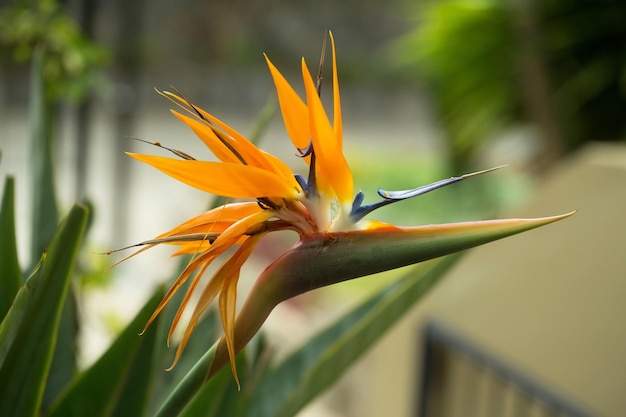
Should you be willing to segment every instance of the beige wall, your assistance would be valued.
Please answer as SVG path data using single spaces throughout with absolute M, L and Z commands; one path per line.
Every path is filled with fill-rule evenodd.
M 613 145 L 592 145 L 545 176 L 532 203 L 515 213 L 505 213 L 506 217 L 547 216 L 579 209 L 575 216 L 564 221 L 473 250 L 458 263 L 440 286 L 377 346 L 353 374 L 362 377 L 361 416 L 409 416 L 417 393 L 413 386 L 416 370 L 416 354 L 420 348 L 415 335 L 417 326 L 430 316 L 440 320 L 517 368 L 588 409 L 604 416 L 623 416 L 626 411 L 626 147 Z

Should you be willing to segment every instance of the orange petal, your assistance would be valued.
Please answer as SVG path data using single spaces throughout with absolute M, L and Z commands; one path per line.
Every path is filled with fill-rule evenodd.
M 341 106 L 337 71 L 336 54 L 334 39 L 332 32 L 329 32 L 330 37 L 331 41 L 333 74 L 333 108 L 334 112 L 333 119 L 333 130 L 336 141 L 341 149 L 342 146 L 342 125 Z
M 354 188 L 351 171 L 342 152 L 341 145 L 336 139 L 334 133 L 305 62 L 302 59 L 302 70 L 306 92 L 313 146 L 316 158 L 318 179 L 318 184 L 321 190 L 328 188 L 332 189 L 337 199 L 342 203 L 350 202 L 353 198 Z
M 200 114 L 199 120 L 204 123 L 216 133 L 215 126 L 219 127 L 224 138 L 236 151 L 244 160 L 245 164 L 265 169 L 286 177 L 293 176 L 291 169 L 282 161 L 274 156 L 259 149 L 238 132 L 225 123 L 211 114 L 198 107 L 194 106 L 192 111 L 186 108 L 191 104 L 185 100 L 170 92 L 162 92 L 165 96 L 172 99 L 197 117 L 196 112 Z M 207 120 L 215 125 L 207 124 Z
M 210 128 L 216 136 L 219 136 L 233 148 L 233 155 L 238 154 L 243 161 L 236 157 L 239 162 L 265 169 L 285 177 L 285 178 L 293 176 L 291 169 L 281 160 L 270 154 L 262 151 L 235 130 L 214 116 L 173 93 L 165 91 L 160 93 L 195 117 L 203 124 Z
M 240 163 L 236 155 L 216 136 L 211 127 L 193 118 L 183 115 L 176 111 L 172 110 L 172 113 L 180 120 L 191 128 L 194 132 L 205 144 L 217 158 L 224 162 L 236 163 Z
M 198 109 L 201 114 L 226 132 L 235 141 L 231 142 L 237 151 L 245 160 L 248 165 L 254 166 L 274 172 L 279 175 L 292 179 L 293 177 L 293 172 L 282 160 L 270 154 L 259 149 L 243 136 L 229 126 L 205 111 Z
M 252 227 L 268 218 L 267 213 L 260 213 L 257 215 L 253 215 L 239 221 L 221 235 L 206 251 L 190 261 L 179 277 L 176 282 L 182 280 L 181 285 L 196 269 L 201 268 L 195 276 L 189 287 L 172 323 L 168 335 L 168 341 L 173 332 L 198 283 L 207 267 L 219 256 L 242 239 L 249 239 L 242 235 Z M 162 302 L 167 303 L 173 294 L 169 290 Z M 214 284 L 218 289 L 221 284 L 219 282 Z M 207 285 L 214 281 L 213 276 Z M 193 330 L 193 326 L 190 330 L 188 324 L 189 334 Z M 180 285 L 177 285 L 176 291 Z
M 282 161 L 273 155 L 263 151 L 258 148 L 251 142 L 228 125 L 217 118 L 201 109 L 197 109 L 202 115 L 217 125 L 232 137 L 227 139 L 232 139 L 230 142 L 246 161 L 246 164 L 262 168 L 275 173 L 289 179 L 293 179 L 293 173 L 289 167 Z
M 261 224 L 273 215 L 267 211 L 262 211 L 240 220 L 218 237 L 208 250 L 189 263 L 174 285 L 168 292 L 150 320 L 157 315 L 175 292 L 195 269 L 201 268 L 200 272 L 194 278 L 177 312 L 175 319 L 171 324 L 169 335 L 172 333 L 198 282 L 207 266 L 218 256 L 222 254 L 242 238 L 246 233 L 250 233 Z M 201 314 L 215 297 L 223 286 L 225 275 L 218 272 L 223 270 L 223 266 L 208 282 L 200 297 L 178 347 L 174 361 L 170 368 L 175 366 Z M 242 248 L 248 240 L 258 235 L 256 234 L 243 241 Z
M 221 318 L 224 331 L 224 335 L 231 364 L 231 369 L 238 386 L 239 382 L 237 374 L 235 358 L 236 357 L 234 334 L 236 305 L 237 289 L 237 285 L 241 268 L 250 255 L 260 238 L 264 236 L 264 233 L 255 235 L 246 240 L 235 254 L 228 259 L 222 266 L 216 275 L 223 275 L 223 286 L 219 300 L 219 305 Z
M 188 242 L 184 243 L 178 243 L 179 247 L 176 251 L 171 254 L 172 257 L 183 255 L 195 255 L 205 251 L 210 247 L 210 243 L 207 239 L 202 241 L 198 241 L 191 243 Z
M 275 85 L 278 97 L 282 115 L 286 130 L 296 148 L 303 149 L 309 146 L 311 136 L 308 118 L 308 111 L 306 105 L 278 70 L 271 62 L 268 57 L 264 54 Z
M 167 336 L 168 346 L 172 335 L 180 319 L 198 284 L 202 278 L 204 273 L 208 267 L 217 256 L 213 256 L 208 259 L 204 260 L 188 287 L 184 297 L 179 306 L 170 326 Z M 190 276 L 192 272 L 196 268 L 186 268 L 184 272 L 180 276 Z M 171 367 L 173 367 L 178 359 L 175 359 Z
M 186 281 L 194 270 L 200 266 L 200 264 L 192 267 L 193 260 L 186 268 L 177 278 L 174 282 L 170 287 L 157 307 L 151 316 L 146 323 L 142 332 L 142 334 L 146 330 L 165 307 L 174 295 Z M 182 312 L 184 305 L 180 305 L 178 312 Z M 173 324 L 170 329 L 170 335 L 175 325 L 175 324 Z M 194 281 L 199 278 L 199 276 L 195 276 Z M 197 259 L 193 261 L 197 262 Z M 195 287 L 195 284 L 191 285 Z M 189 294 L 189 288 L 188 291 Z M 168 338 L 169 341 L 169 335 Z
M 209 282 L 201 294 L 190 319 L 186 327 L 180 342 L 177 348 L 174 360 L 172 364 L 167 370 L 171 370 L 176 364 L 180 358 L 193 331 L 194 330 L 201 315 L 206 309 L 219 292 L 223 283 L 223 277 L 218 277 L 221 278 L 216 280 L 214 276 Z M 177 313 L 177 319 L 179 318 L 183 308 L 182 304 Z
M 186 221 L 167 232 L 156 237 L 158 238 L 195 233 L 209 232 L 221 232 L 238 220 L 260 211 L 261 209 L 256 202 L 245 202 L 243 203 L 232 203 L 217 207 L 192 218 Z
M 210 280 L 200 295 L 180 342 L 176 352 L 175 358 L 169 369 L 172 369 L 178 361 L 200 317 L 219 293 L 225 289 L 227 290 L 227 294 L 223 300 L 233 300 L 232 306 L 228 301 L 223 301 L 220 295 L 220 310 L 221 314 L 226 313 L 229 318 L 232 313 L 234 323 L 234 311 L 236 304 L 236 292 L 236 287 L 241 266 L 246 261 L 258 240 L 263 234 L 259 234 L 247 239 L 238 251 L 222 265 L 216 273 Z M 189 299 L 189 293 L 185 297 L 185 303 L 181 305 L 172 326 L 175 326 L 185 306 Z M 237 381 L 236 369 L 234 369 L 233 373 Z M 197 282 L 195 277 L 192 284 Z M 224 316 L 221 317 L 224 325 Z M 233 329 L 229 328 L 232 334 Z M 223 304 L 226 309 L 222 308 Z
M 214 194 L 234 198 L 250 198 L 273 197 L 296 199 L 300 188 L 294 177 L 286 178 L 257 167 L 237 164 L 191 160 L 178 160 L 165 157 L 128 153 L 132 157 L 148 164 L 176 179 L 198 189 Z
M 273 215 L 270 211 L 264 210 L 248 216 L 236 222 L 221 234 L 208 249 L 190 262 L 169 289 L 145 325 L 144 332 L 158 315 L 173 296 L 195 270 L 201 267 L 201 272 L 194 277 L 194 280 L 188 289 L 186 295 L 177 312 L 177 317 L 173 322 L 170 329 L 170 336 L 176 325 L 179 317 L 185 307 L 192 292 L 205 269 L 213 260 L 239 241 L 247 233 L 249 233 L 271 217 Z M 240 206 L 233 208 L 234 211 L 244 207 Z
M 381 229 L 390 230 L 401 230 L 401 227 L 396 226 L 392 224 L 376 220 L 360 220 L 357 225 L 358 230 L 383 230 Z
M 262 224 L 274 216 L 271 210 L 262 210 L 238 221 L 222 233 L 215 241 L 212 246 L 212 250 L 225 250 L 237 241 L 242 236 L 249 234 L 256 234 Z

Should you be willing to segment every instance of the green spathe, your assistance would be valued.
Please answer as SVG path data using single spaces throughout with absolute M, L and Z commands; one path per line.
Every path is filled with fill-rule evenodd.
M 562 215 L 533 219 L 516 219 L 494 220 L 411 227 L 306 235 L 291 249 L 266 269 L 257 280 L 236 321 L 235 336 L 237 351 L 243 348 L 260 327 L 271 311 L 278 303 L 317 288 L 360 277 L 425 261 L 474 247 L 551 223 L 570 216 L 575 212 Z M 228 361 L 228 355 L 222 357 L 225 353 L 225 343 L 220 343 L 212 367 L 211 374 Z
M 355 278 L 414 264 L 467 249 L 539 227 L 572 216 L 572 212 L 563 215 L 531 219 L 507 219 L 400 228 L 391 227 L 387 229 L 304 235 L 296 245 L 268 267 L 257 280 L 236 320 L 235 329 L 235 345 L 238 353 L 258 331 L 276 305 L 285 300 L 311 290 Z M 166 415 L 180 410 L 179 406 L 186 403 L 199 389 L 202 381 L 208 379 L 230 361 L 225 341 L 222 337 L 198 363 L 164 403 L 158 415 Z

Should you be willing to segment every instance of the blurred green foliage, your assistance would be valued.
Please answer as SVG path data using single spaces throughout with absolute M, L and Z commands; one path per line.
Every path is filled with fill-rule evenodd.
M 18 260 L 17 245 L 15 237 L 15 210 L 14 206 L 15 194 L 15 183 L 14 178 L 8 177 L 5 181 L 1 207 L 0 212 L 0 251 L 3 255 L 0 259 L 0 268 L 3 278 L 0 282 L 0 316 L 4 317 L 11 305 L 22 283 L 22 276 Z
M 100 68 L 108 59 L 108 52 L 103 48 L 98 46 L 84 36 L 74 20 L 70 18 L 56 0 L 21 0 L 0 9 L 0 59 L 5 61 L 28 62 L 38 47 L 46 50 L 43 67 L 43 74 L 46 81 L 46 95 L 50 100 L 61 99 L 80 100 L 101 81 Z
M 541 46 L 550 71 L 554 104 L 570 148 L 575 147 L 586 141 L 617 141 L 626 139 L 626 118 L 623 113 L 626 105 L 626 2 L 619 0 L 544 0 L 536 2 L 536 13 L 542 33 Z
M 458 1 L 429 2 L 420 12 L 415 31 L 404 37 L 396 44 L 395 55 L 400 64 L 411 69 L 424 82 L 431 93 L 441 119 L 444 131 L 451 142 L 450 157 L 454 167 L 466 165 L 482 142 L 495 130 L 519 118 L 520 104 L 516 96 L 516 85 L 513 52 L 511 48 L 513 34 L 507 13 L 503 6 L 494 2 Z
M 466 165 L 489 137 L 516 123 L 536 123 L 543 128 L 533 115 L 543 112 L 543 117 L 552 118 L 558 130 L 553 139 L 562 142 L 556 145 L 562 151 L 574 149 L 585 141 L 602 140 L 623 140 L 626 136 L 626 120 L 623 116 L 626 100 L 626 3 L 620 0 L 556 0 L 521 2 L 498 0 L 430 0 L 417 9 L 415 29 L 395 43 L 394 56 L 397 62 L 428 88 L 431 93 L 443 127 L 451 145 L 451 158 L 455 165 Z M 545 86 L 534 77 L 524 73 L 529 67 L 533 71 L 544 71 L 547 82 Z M 529 101 L 527 92 L 537 89 L 546 89 Z M 536 97 L 546 97 L 548 102 L 538 102 Z

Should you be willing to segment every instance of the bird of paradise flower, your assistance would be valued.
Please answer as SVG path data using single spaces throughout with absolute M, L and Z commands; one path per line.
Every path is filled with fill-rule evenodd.
M 296 174 L 280 159 L 259 149 L 243 136 L 222 121 L 194 105 L 179 94 L 160 92 L 185 112 L 172 111 L 174 115 L 193 130 L 220 162 L 199 161 L 183 152 L 170 149 L 179 159 L 130 153 L 131 157 L 148 164 L 182 182 L 209 193 L 233 199 L 245 199 L 253 201 L 228 203 L 203 213 L 156 237 L 132 246 L 143 246 L 136 254 L 162 243 L 179 246 L 174 255 L 192 254 L 193 258 L 171 286 L 147 323 L 147 328 L 186 281 L 193 277 L 170 327 L 168 342 L 194 292 L 199 291 L 199 297 L 178 346 L 172 368 L 177 363 L 200 317 L 213 300 L 217 297 L 224 333 L 219 343 L 209 376 L 230 360 L 234 380 L 239 384 L 234 357 L 258 330 L 275 305 L 284 300 L 313 289 L 350 279 L 419 262 L 472 247 L 556 221 L 572 214 L 534 219 L 516 219 L 405 227 L 363 219 L 367 214 L 380 207 L 420 195 L 496 168 L 447 179 L 410 190 L 394 191 L 379 190 L 380 201 L 365 205 L 363 192 L 355 193 L 352 174 L 342 151 L 342 119 L 334 39 L 331 32 L 333 115 L 331 123 L 320 98 L 320 79 L 315 83 L 303 58 L 302 69 L 306 101 L 301 98 L 266 56 L 266 60 L 277 91 L 280 108 L 288 135 L 308 167 L 307 178 Z M 270 232 L 293 230 L 301 236 L 299 242 L 260 275 L 236 322 L 237 286 L 241 268 L 259 241 Z M 196 290 L 204 273 L 213 261 L 234 246 L 235 251 L 218 269 L 202 290 Z

